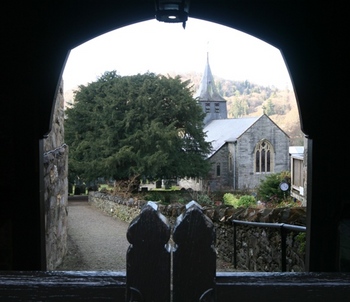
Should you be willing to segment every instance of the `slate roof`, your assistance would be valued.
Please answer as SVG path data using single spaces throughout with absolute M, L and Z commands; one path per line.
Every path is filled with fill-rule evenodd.
M 261 117 L 249 117 L 245 118 L 235 118 L 214 120 L 204 127 L 204 131 L 207 136 L 205 140 L 212 143 L 212 152 L 207 156 L 210 157 L 217 151 L 227 142 L 234 142 Z
M 209 101 L 222 102 L 226 102 L 226 101 L 219 93 L 216 87 L 209 63 L 209 57 L 207 53 L 207 61 L 203 75 L 200 86 L 196 93 L 194 94 L 194 98 L 199 98 L 199 101 Z

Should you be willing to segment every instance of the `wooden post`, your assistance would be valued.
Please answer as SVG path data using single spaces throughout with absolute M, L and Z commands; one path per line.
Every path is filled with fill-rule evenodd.
M 175 243 L 173 257 L 173 302 L 215 301 L 215 286 L 216 264 L 216 257 L 215 244 L 216 236 L 214 226 L 212 222 L 203 212 L 201 206 L 197 203 L 192 201 L 186 205 L 186 211 L 178 217 L 174 228 L 173 239 Z
M 158 205 L 153 202 L 148 202 L 143 208 L 139 216 L 134 219 L 130 224 L 127 233 L 127 238 L 130 243 L 127 253 L 127 267 L 126 272 L 127 278 L 126 287 L 126 302 L 146 302 L 150 301 L 155 302 L 166 302 L 170 301 L 170 277 L 171 269 L 170 262 L 171 258 L 168 243 L 170 236 L 170 226 L 167 220 L 158 210 Z

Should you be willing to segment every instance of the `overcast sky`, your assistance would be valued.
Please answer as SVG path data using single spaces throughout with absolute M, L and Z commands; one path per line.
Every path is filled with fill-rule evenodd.
M 203 73 L 208 52 L 211 69 L 214 76 L 230 80 L 248 80 L 259 85 L 274 86 L 282 89 L 286 87 L 292 88 L 289 75 L 281 53 L 278 49 L 254 37 L 244 33 L 215 23 L 189 18 L 184 29 L 180 23 L 171 24 L 152 20 L 139 23 L 112 31 L 87 42 L 71 50 L 63 73 L 64 87 L 65 91 L 75 88 L 79 85 L 94 81 L 106 71 L 116 70 L 121 76 L 147 72 L 162 73 L 172 72 L 181 73 L 192 72 Z

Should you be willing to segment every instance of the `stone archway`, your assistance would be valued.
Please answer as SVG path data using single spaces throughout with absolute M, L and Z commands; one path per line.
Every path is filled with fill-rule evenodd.
M 69 50 L 90 39 L 108 31 L 137 22 L 154 18 L 154 1 L 135 0 L 131 1 L 88 1 L 83 4 L 78 1 L 64 1 L 42 5 L 37 5 L 31 2 L 6 4 L 2 23 L 4 47 L 3 58 L 7 63 L 1 68 L 3 73 L 1 96 L 3 107 L 1 111 L 1 135 L 3 146 L 0 167 L 2 183 L 0 188 L 5 192 L 17 192 L 19 174 L 21 179 L 21 192 L 25 192 L 26 198 L 17 194 L 9 194 L 3 206 L 1 219 L 11 226 L 10 237 L 12 269 L 17 270 L 41 269 L 45 267 L 44 234 L 43 190 L 39 168 L 42 151 L 38 141 L 50 131 L 53 105 L 58 91 L 62 72 Z M 349 186 L 343 172 L 349 170 L 343 124 L 348 119 L 347 111 L 343 110 L 345 99 L 342 87 L 347 87 L 348 77 L 347 67 L 348 55 L 343 43 L 347 27 L 347 11 L 343 4 L 326 1 L 318 4 L 290 1 L 209 1 L 191 0 L 190 17 L 218 23 L 237 29 L 257 37 L 281 50 L 290 72 L 298 101 L 303 132 L 309 136 L 308 167 L 313 173 L 308 173 L 309 241 L 309 269 L 315 271 L 334 271 L 338 269 L 338 231 L 337 227 L 342 219 L 350 216 L 347 205 L 348 199 L 343 189 Z M 324 147 L 332 141 L 331 160 L 325 162 Z M 25 128 L 25 135 L 18 138 Z

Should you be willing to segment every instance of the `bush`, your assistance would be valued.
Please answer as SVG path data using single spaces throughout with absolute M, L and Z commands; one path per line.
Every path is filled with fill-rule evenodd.
M 176 201 L 179 203 L 186 204 L 187 202 L 185 198 L 181 197 Z
M 231 193 L 225 193 L 223 197 L 224 204 L 227 205 L 233 206 L 234 208 L 243 207 L 247 208 L 248 207 L 255 206 L 256 204 L 256 200 L 254 196 L 250 195 L 244 195 L 240 197 L 239 198 Z
M 256 204 L 256 200 L 254 196 L 250 195 L 244 195 L 240 197 L 238 201 L 238 207 L 244 207 L 246 208 L 257 205 Z
M 239 199 L 235 197 L 232 193 L 225 193 L 223 196 L 223 200 L 225 205 L 234 206 L 232 207 L 236 208 L 238 207 L 238 203 Z
M 302 205 L 300 201 L 296 201 L 290 196 L 288 197 L 277 204 L 274 206 L 277 208 L 296 207 L 301 207 Z
M 213 202 L 209 196 L 205 194 L 198 194 L 197 197 L 197 202 L 202 205 L 213 205 Z
M 282 181 L 286 181 L 290 186 L 290 173 L 288 172 L 280 172 L 282 173 L 277 173 L 268 175 L 265 179 L 261 181 L 260 185 L 258 188 L 257 193 L 259 200 L 263 201 L 264 202 L 276 202 L 278 203 L 282 201 L 288 196 L 290 195 L 290 190 L 289 190 L 285 192 L 282 191 L 279 186 Z
M 156 201 L 154 202 L 159 201 L 164 202 L 165 199 L 163 194 L 160 193 L 156 191 L 151 191 L 147 193 L 144 197 L 145 200 L 148 201 Z

